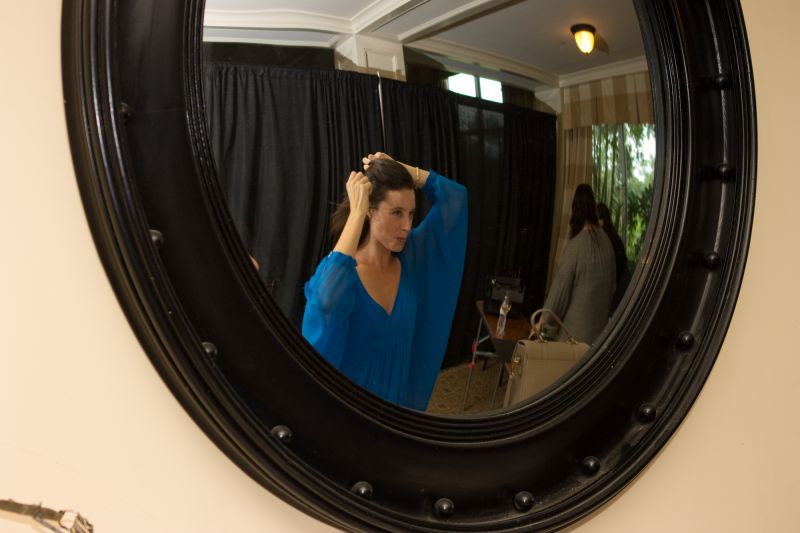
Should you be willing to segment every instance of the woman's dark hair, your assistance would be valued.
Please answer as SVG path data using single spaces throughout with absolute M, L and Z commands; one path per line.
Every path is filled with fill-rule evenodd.
M 602 222 L 603 229 L 609 238 L 614 250 L 616 266 L 616 280 L 619 288 L 624 281 L 628 267 L 628 261 L 625 246 L 612 221 L 610 211 L 606 204 L 600 202 L 597 206 L 598 217 Z M 620 290 L 615 295 L 615 301 L 618 302 L 624 289 Z
M 411 176 L 404 166 L 395 161 L 387 159 L 377 159 L 372 161 L 368 168 L 364 173 L 370 180 L 372 187 L 369 199 L 370 207 L 376 207 L 385 198 L 387 191 L 409 189 L 414 191 L 414 183 Z M 338 240 L 350 213 L 349 200 L 345 192 L 344 199 L 336 208 L 331 217 L 330 226 L 330 234 L 334 241 Z M 370 224 L 368 216 L 364 222 L 358 245 L 361 245 L 369 233 Z
M 575 191 L 572 204 L 572 212 L 570 220 L 570 238 L 576 236 L 587 222 L 595 226 L 599 225 L 595 200 L 591 186 L 587 184 L 580 184 Z
M 599 220 L 600 220 L 605 231 L 610 234 L 617 234 L 617 231 L 612 221 L 610 211 L 607 205 L 603 203 L 597 203 L 597 212 Z

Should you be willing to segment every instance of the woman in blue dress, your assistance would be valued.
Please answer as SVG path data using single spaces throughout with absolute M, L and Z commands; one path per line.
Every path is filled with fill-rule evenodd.
M 331 231 L 338 239 L 332 252 L 322 260 L 305 289 L 307 301 L 302 328 L 303 336 L 333 365 L 355 382 L 385 399 L 413 409 L 426 409 L 446 348 L 461 283 L 467 236 L 467 191 L 464 187 L 434 172 L 402 164 L 381 152 L 364 157 L 364 173 L 352 171 L 346 184 L 347 198 L 332 216 Z M 416 228 L 411 228 L 415 210 L 414 188 L 420 189 L 434 204 L 425 218 Z

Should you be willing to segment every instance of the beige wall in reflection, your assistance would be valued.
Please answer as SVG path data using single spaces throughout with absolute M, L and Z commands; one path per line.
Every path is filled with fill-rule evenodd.
M 55 0 L 21 2 L 1 1 L 5 29 L 0 35 L 3 75 L 0 91 L 0 155 L 3 188 L 0 194 L 0 337 L 2 349 L 0 372 L 0 497 L 80 510 L 102 531 L 118 533 L 143 531 L 226 531 L 317 532 L 330 530 L 262 490 L 218 451 L 185 414 L 155 373 L 133 335 L 115 299 L 93 247 L 75 183 L 64 124 L 60 74 L 60 3 Z M 759 176 L 756 220 L 745 282 L 734 320 L 718 363 L 692 412 L 658 460 L 611 505 L 572 528 L 582 533 L 781 532 L 796 530 L 800 436 L 796 410 L 800 400 L 800 356 L 793 337 L 800 328 L 797 236 L 794 226 L 800 189 L 796 168 L 796 129 L 800 119 L 794 99 L 800 82 L 793 51 L 785 46 L 792 22 L 800 17 L 800 7 L 793 2 L 743 1 L 754 61 L 759 110 Z M 33 531 L 31 527 L 0 513 L 0 531 Z

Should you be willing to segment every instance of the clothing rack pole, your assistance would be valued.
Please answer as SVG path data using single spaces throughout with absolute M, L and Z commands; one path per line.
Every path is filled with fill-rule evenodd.
M 382 93 L 382 78 L 380 72 L 381 71 L 377 71 L 378 85 L 378 98 L 380 114 L 383 151 L 386 151 L 386 138 L 384 116 L 384 111 Z

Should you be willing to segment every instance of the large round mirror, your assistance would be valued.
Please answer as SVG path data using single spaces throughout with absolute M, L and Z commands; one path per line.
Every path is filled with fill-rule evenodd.
M 638 0 L 633 3 L 640 27 L 622 31 L 614 25 L 633 16 L 630 4 L 568 4 L 570 12 L 544 10 L 544 2 L 344 1 L 307 15 L 322 3 L 298 0 L 290 6 L 268 6 L 264 21 L 246 23 L 235 10 L 257 11 L 265 4 L 243 1 L 212 17 L 200 0 L 76 0 L 64 3 L 64 90 L 71 145 L 87 216 L 111 282 L 148 356 L 182 405 L 211 439 L 254 480 L 305 512 L 339 528 L 356 531 L 553 531 L 574 522 L 607 502 L 641 472 L 671 436 L 698 395 L 719 351 L 735 304 L 748 247 L 755 187 L 755 111 L 747 40 L 736 0 Z M 457 286 L 430 386 L 431 396 L 445 374 L 460 368 L 473 374 L 455 388 L 455 409 L 391 400 L 350 378 L 301 335 L 305 287 L 335 243 L 325 235 L 329 212 L 342 198 L 342 180 L 376 149 L 406 162 L 402 179 L 413 183 L 399 205 L 402 219 L 422 232 L 442 205 L 439 188 L 468 191 L 461 274 L 445 280 Z M 587 184 L 607 204 L 632 266 L 630 281 L 616 308 L 602 302 L 601 324 L 567 370 L 555 371 L 542 388 L 508 397 L 528 361 L 494 345 L 499 319 L 489 307 L 505 300 L 524 315 L 548 301 L 574 241 L 569 228 L 579 190 Z M 277 99 L 278 86 L 306 77 L 293 96 L 303 106 L 226 122 L 213 115 L 237 108 L 205 99 L 222 98 L 208 78 L 215 68 L 248 75 L 258 73 L 275 91 L 258 94 Z M 601 96 L 612 83 L 594 78 L 606 57 L 641 39 L 647 68 L 612 73 L 639 97 L 627 120 L 594 120 L 598 109 L 631 101 Z M 512 30 L 486 32 L 493 19 L 509 12 L 547 21 L 557 12 L 558 49 L 536 63 Z M 273 43 L 257 45 L 281 65 L 230 55 L 233 44 L 220 42 L 223 27 Z M 268 140 L 269 153 L 225 143 L 228 126 Z M 596 52 L 576 56 L 571 33 L 594 25 Z M 459 75 L 472 76 L 475 97 L 456 93 L 441 83 Z M 285 41 L 286 32 L 298 32 L 314 52 L 299 59 Z M 644 143 L 649 102 L 657 141 L 655 152 Z M 322 52 L 347 69 L 306 64 Z M 258 167 L 300 152 L 279 172 Z M 575 64 L 558 73 L 561 52 L 575 56 Z M 653 156 L 652 183 L 638 173 Z M 350 44 L 315 46 L 350 33 Z M 511 95 L 512 102 L 492 102 L 478 95 Z M 302 233 L 310 236 L 280 242 L 273 235 Z M 359 205 L 374 216 L 384 200 Z M 295 187 L 326 186 L 304 197 Z M 228 166 L 254 162 L 256 167 L 240 172 Z M 640 50 L 616 65 L 636 63 Z M 555 139 L 556 162 L 543 157 L 552 148 Z M 506 313 L 506 333 L 516 315 Z M 585 99 L 597 107 L 585 113 Z M 390 42 L 397 54 L 379 47 Z
M 576 367 L 605 330 L 627 288 L 641 252 L 654 199 L 655 129 L 651 90 L 638 18 L 631 0 L 478 2 L 467 9 L 459 2 L 407 2 L 389 9 L 366 0 L 350 3 L 212 0 L 206 3 L 204 35 L 204 100 L 216 170 L 231 216 L 263 284 L 288 319 L 334 368 L 376 395 L 403 406 L 443 415 L 471 414 L 516 404 L 546 390 Z M 373 152 L 389 152 L 410 169 L 408 206 L 382 201 L 383 174 L 372 175 L 373 207 L 359 227 L 370 226 L 350 252 L 340 238 L 343 221 L 331 223 L 351 171 L 362 171 L 362 157 Z M 589 22 L 595 48 L 587 54 L 578 48 L 572 29 Z M 445 186 L 415 187 L 414 180 L 430 169 Z M 529 340 L 532 314 L 542 308 L 542 339 Z M 407 220 L 398 224 L 381 212 L 405 208 Z M 430 248 L 424 256 L 412 251 L 424 244 Z

